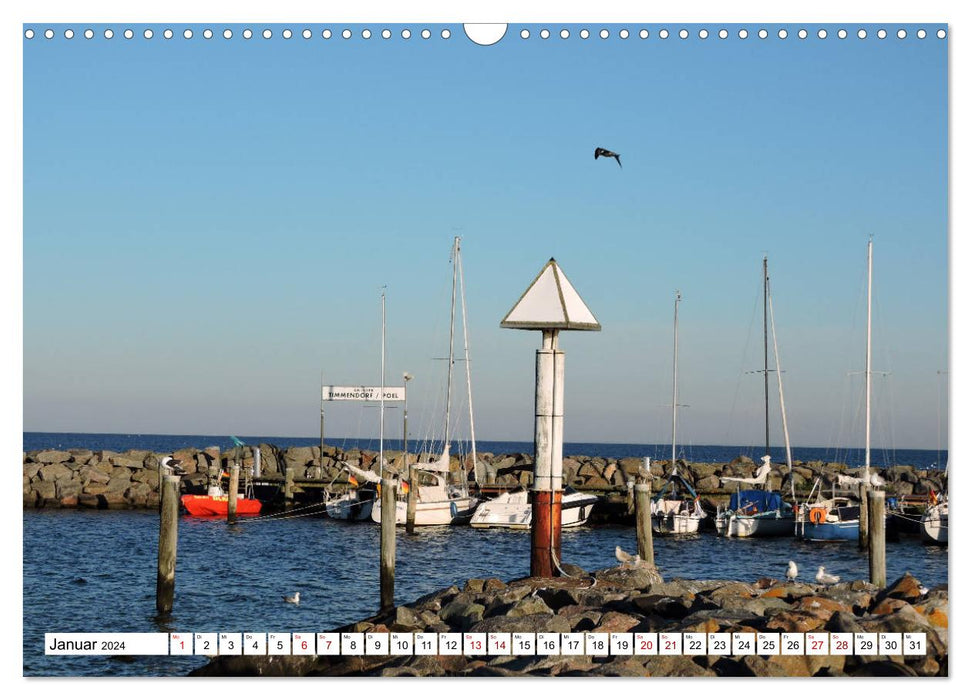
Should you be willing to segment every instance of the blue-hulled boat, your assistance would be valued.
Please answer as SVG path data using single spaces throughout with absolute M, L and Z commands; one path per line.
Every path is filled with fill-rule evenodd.
M 717 534 L 728 537 L 747 537 L 792 536 L 794 529 L 794 511 L 792 505 L 783 500 L 782 494 L 777 491 L 753 490 L 740 490 L 731 495 L 728 507 L 723 510 L 719 508 L 715 522 Z
M 796 514 L 795 534 L 798 538 L 810 541 L 838 541 L 847 540 L 858 541 L 860 524 L 860 503 L 846 496 L 835 496 L 828 499 L 821 499 L 801 505 Z

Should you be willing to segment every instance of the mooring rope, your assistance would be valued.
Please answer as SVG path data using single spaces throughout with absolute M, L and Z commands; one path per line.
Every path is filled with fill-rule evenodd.
M 317 514 L 325 509 L 327 503 L 319 503 L 293 509 L 279 513 L 275 513 L 251 517 L 245 517 L 245 519 L 236 519 L 236 524 L 247 523 L 263 522 L 271 520 L 278 520 L 289 519 Z M 305 513 L 295 514 L 309 509 L 318 509 Z

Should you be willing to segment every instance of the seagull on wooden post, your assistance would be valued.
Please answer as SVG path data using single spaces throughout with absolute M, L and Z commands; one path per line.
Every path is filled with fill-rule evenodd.
M 167 473 L 181 476 L 187 474 L 186 470 L 180 466 L 180 460 L 175 459 L 171 456 L 166 456 L 161 461 L 161 465 L 163 469 L 167 470 Z
M 598 146 L 595 150 L 595 160 L 602 156 L 605 157 L 611 157 L 615 159 L 620 167 L 623 168 L 620 159 L 620 154 L 611 151 L 607 149 Z

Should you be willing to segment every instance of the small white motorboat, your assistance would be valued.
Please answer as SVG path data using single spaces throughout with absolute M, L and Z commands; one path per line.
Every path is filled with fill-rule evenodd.
M 507 492 L 493 499 L 481 503 L 475 511 L 470 522 L 473 528 L 488 528 L 492 527 L 525 530 L 530 529 L 532 518 L 532 505 L 529 501 L 527 489 L 520 489 Z M 564 492 L 561 504 L 561 528 L 577 527 L 586 523 L 598 498 L 596 495 L 578 492 L 568 487 Z
M 671 534 L 678 535 L 698 533 L 701 522 L 708 516 L 701 507 L 697 497 L 693 498 L 673 499 L 656 499 L 651 502 L 652 520 L 652 529 L 654 533 L 661 535 Z

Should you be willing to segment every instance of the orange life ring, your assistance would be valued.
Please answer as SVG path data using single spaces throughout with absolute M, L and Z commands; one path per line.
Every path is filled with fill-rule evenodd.
M 810 509 L 809 516 L 810 523 L 818 524 L 823 523 L 826 519 L 828 513 L 826 507 L 815 507 Z

